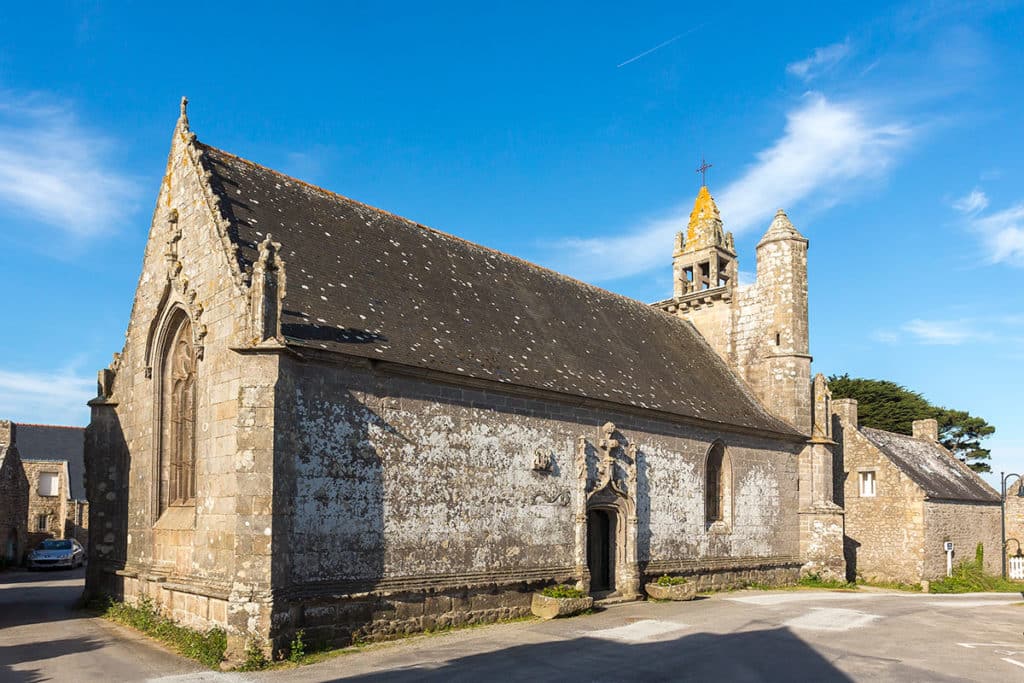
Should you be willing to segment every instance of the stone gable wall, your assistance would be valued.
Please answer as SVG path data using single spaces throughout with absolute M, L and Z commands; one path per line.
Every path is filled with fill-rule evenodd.
M 575 579 L 575 516 L 577 492 L 573 456 L 580 435 L 595 443 L 602 423 L 612 420 L 624 438 L 639 446 L 637 513 L 639 561 L 649 574 L 685 573 L 709 584 L 728 572 L 730 580 L 794 580 L 799 563 L 796 476 L 798 444 L 653 420 L 499 392 L 466 388 L 348 366 L 285 361 L 277 397 L 278 457 L 274 508 L 289 521 L 277 520 L 275 543 L 293 549 L 275 565 L 275 583 L 288 598 L 274 601 L 283 628 L 313 628 L 327 640 L 429 627 L 438 618 L 447 623 L 522 614 L 529 608 L 528 586 Z M 704 457 L 716 437 L 725 441 L 732 467 L 732 515 L 727 532 L 709 531 L 704 518 Z M 537 449 L 553 453 L 552 473 L 535 472 L 532 465 Z M 389 607 L 373 600 L 374 590 L 390 594 Z M 337 599 L 337 595 L 365 595 L 364 601 Z
M 966 561 L 974 562 L 976 545 L 982 544 L 984 555 L 984 572 L 996 576 L 1001 574 L 1001 529 L 1000 506 L 996 504 L 928 500 L 924 503 L 925 531 L 923 548 L 924 564 L 922 578 L 928 580 L 946 577 L 946 554 L 943 548 L 944 541 L 952 541 L 954 545 L 953 566 Z
M 842 446 L 841 469 L 835 474 L 842 477 L 845 514 L 845 549 L 848 575 L 870 580 L 918 583 L 924 576 L 925 508 L 923 491 L 852 425 L 841 419 L 834 437 Z M 861 497 L 859 489 L 859 471 L 875 470 L 877 493 L 876 497 Z
M 244 633 L 266 634 L 269 629 L 273 403 L 273 386 L 276 381 L 276 355 L 245 356 L 232 349 L 250 344 L 246 291 L 240 283 L 233 254 L 226 249 L 222 223 L 216 219 L 185 129 L 176 130 L 154 216 L 123 351 L 110 369 L 116 373 L 110 393 L 93 401 L 93 417 L 87 435 L 87 483 L 91 502 L 90 523 L 93 533 L 88 589 L 130 599 L 148 595 L 185 623 L 202 629 L 218 624 L 244 640 Z M 161 369 L 156 357 L 148 358 L 155 323 L 171 303 L 186 309 L 194 329 L 206 333 L 198 340 L 204 349 L 196 373 L 197 407 L 195 437 L 197 494 L 194 507 L 170 507 L 157 517 L 158 476 L 156 379 Z

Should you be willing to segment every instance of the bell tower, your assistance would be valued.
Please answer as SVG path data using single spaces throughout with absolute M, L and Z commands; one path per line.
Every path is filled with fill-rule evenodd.
M 718 208 L 706 185 L 701 185 L 685 233 L 677 233 L 673 255 L 674 298 L 680 302 L 719 299 L 730 300 L 737 276 L 736 254 L 732 234 L 724 232 Z

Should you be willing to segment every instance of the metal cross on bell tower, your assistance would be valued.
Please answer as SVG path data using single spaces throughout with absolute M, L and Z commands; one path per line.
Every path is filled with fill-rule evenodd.
M 708 164 L 702 155 L 701 164 L 696 170 L 696 172 L 701 174 L 702 180 L 702 186 L 706 186 L 706 176 L 707 170 L 711 168 L 713 164 Z

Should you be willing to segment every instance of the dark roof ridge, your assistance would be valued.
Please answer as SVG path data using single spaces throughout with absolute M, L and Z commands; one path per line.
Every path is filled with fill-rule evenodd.
M 421 229 L 500 256 L 518 261 L 532 268 L 584 287 L 620 298 L 629 302 L 659 312 L 663 311 L 641 301 L 578 279 L 520 257 L 467 239 L 413 220 L 400 215 L 297 178 L 246 158 L 202 142 L 197 139 L 196 144 L 281 177 L 333 198 L 339 199 L 394 218 Z M 672 316 L 667 316 L 685 323 L 682 319 Z
M 63 429 L 73 429 L 84 430 L 86 427 L 75 426 L 71 425 L 62 425 L 38 423 L 20 422 L 16 422 L 12 421 L 15 425 L 22 426 L 41 427 Z

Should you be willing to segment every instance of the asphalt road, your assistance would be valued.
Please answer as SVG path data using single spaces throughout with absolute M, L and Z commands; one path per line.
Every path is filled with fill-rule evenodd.
M 203 671 L 202 666 L 171 653 L 132 631 L 73 610 L 84 586 L 84 569 L 35 572 L 0 572 L 0 683 L 35 683 L 45 681 L 143 681 L 179 674 L 193 674 Z
M 251 674 L 213 672 L 173 654 L 129 630 L 70 610 L 82 588 L 82 572 L 0 573 L 0 681 L 18 683 L 48 681 L 158 681 L 162 683 L 268 681 L 546 681 L 859 681 L 1024 681 L 1024 599 L 1021 595 L 991 594 L 944 596 L 890 592 L 748 591 L 722 594 L 688 603 L 631 603 L 573 619 L 521 622 L 412 638 L 374 646 L 311 666 Z

